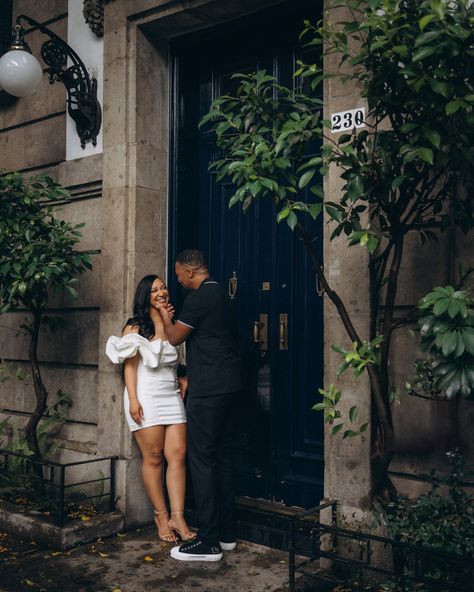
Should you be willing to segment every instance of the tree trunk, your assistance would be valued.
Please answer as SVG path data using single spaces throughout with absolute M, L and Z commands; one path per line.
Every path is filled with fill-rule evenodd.
M 378 496 L 392 499 L 395 489 L 388 476 L 388 468 L 393 457 L 394 447 L 394 435 L 389 401 L 383 390 L 383 382 L 378 368 L 369 364 L 367 370 L 371 387 L 371 394 L 375 407 L 379 431 L 376 448 L 372 453 L 373 493 Z M 322 267 L 314 248 L 312 240 L 302 225 L 298 222 L 297 227 L 314 268 L 326 293 L 337 309 L 340 317 L 350 339 L 360 346 L 362 342 L 339 295 L 331 289 L 327 281 Z M 399 259 L 397 268 L 399 268 Z
M 41 459 L 41 454 L 38 443 L 37 432 L 37 427 L 46 409 L 47 400 L 48 394 L 42 380 L 37 358 L 37 349 L 43 309 L 35 309 L 33 312 L 33 326 L 29 350 L 29 354 L 31 370 L 36 400 L 36 406 L 27 424 L 25 431 L 26 440 L 29 448 L 33 453 L 34 459 Z

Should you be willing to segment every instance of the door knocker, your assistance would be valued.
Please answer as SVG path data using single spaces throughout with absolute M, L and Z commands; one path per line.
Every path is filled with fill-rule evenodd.
M 231 278 L 229 278 L 228 285 L 228 291 L 230 299 L 234 299 L 237 293 L 238 283 L 238 279 L 235 271 L 233 271 L 233 274 Z

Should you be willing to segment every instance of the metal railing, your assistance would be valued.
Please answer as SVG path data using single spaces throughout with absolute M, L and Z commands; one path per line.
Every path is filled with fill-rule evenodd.
M 295 592 L 296 574 L 303 575 L 310 580 L 332 582 L 336 584 L 350 584 L 355 581 L 360 585 L 386 582 L 397 583 L 401 586 L 413 585 L 413 589 L 458 592 L 473 592 L 474 564 L 472 557 L 457 555 L 400 541 L 390 538 L 337 526 L 336 501 L 329 501 L 296 515 L 290 525 L 289 548 L 289 592 Z M 331 515 L 330 524 L 322 523 L 320 513 L 329 507 Z
M 72 503 L 82 504 L 85 502 L 95 500 L 96 506 L 105 498 L 107 511 L 111 512 L 115 510 L 116 493 L 115 484 L 115 464 L 117 457 L 108 456 L 80 461 L 64 463 L 47 460 L 38 460 L 23 454 L 14 452 L 4 449 L 0 449 L 0 478 L 4 476 L 4 482 L 13 478 L 18 482 L 30 485 L 32 489 L 45 496 L 46 503 L 51 504 L 55 511 L 57 525 L 63 526 L 67 517 L 66 512 L 67 506 Z M 91 465 L 105 462 L 108 466 L 108 475 L 101 474 L 98 478 L 80 480 L 69 482 L 68 478 L 72 468 L 84 465 Z M 102 492 L 91 495 L 83 492 L 67 495 L 74 488 L 95 484 L 99 485 Z M 0 491 L 2 486 L 0 480 Z

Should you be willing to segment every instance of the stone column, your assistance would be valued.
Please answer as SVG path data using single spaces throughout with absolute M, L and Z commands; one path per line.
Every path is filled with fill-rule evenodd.
M 99 371 L 98 400 L 98 455 L 118 455 L 120 459 L 117 474 L 118 507 L 125 513 L 127 524 L 142 523 L 152 518 L 151 507 L 145 495 L 140 474 L 140 454 L 124 421 L 122 407 L 123 382 L 120 369 L 110 363 L 104 352 L 106 340 L 112 334 L 119 335 L 126 320 L 130 315 L 135 288 L 140 278 L 149 273 L 155 273 L 164 277 L 166 272 L 167 178 L 167 151 L 163 146 L 168 133 L 167 63 L 161 52 L 151 44 L 140 30 L 126 18 L 128 3 L 124 1 L 106 5 L 104 45 L 104 135 L 102 263 Z

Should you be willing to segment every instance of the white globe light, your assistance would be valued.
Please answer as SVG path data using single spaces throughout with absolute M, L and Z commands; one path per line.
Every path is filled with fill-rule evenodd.
M 10 50 L 0 58 L 0 87 L 13 96 L 22 97 L 30 95 L 35 92 L 41 81 L 43 73 L 41 66 L 36 58 L 26 51 L 20 50 Z

